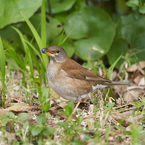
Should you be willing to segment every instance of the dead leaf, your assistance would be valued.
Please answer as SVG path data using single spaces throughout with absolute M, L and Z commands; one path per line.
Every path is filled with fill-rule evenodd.
M 131 80 L 129 81 L 132 82 L 134 81 L 137 85 L 139 83 L 140 79 L 140 73 L 138 69 L 133 73 Z
M 5 109 L 5 110 L 12 111 L 27 111 L 32 109 L 33 108 L 35 107 L 33 106 L 32 106 L 25 104 L 18 104 L 14 105 Z
M 138 64 L 133 64 L 131 67 L 127 68 L 127 71 L 130 72 L 135 72 L 138 68 L 140 71 L 140 67 L 141 69 L 145 68 L 145 61 L 140 61 L 138 66 Z M 142 70 L 141 72 L 144 74 L 144 72 Z
M 8 113 L 9 111 L 4 109 L 0 109 L 0 115 L 4 114 L 7 115 L 8 115 Z
M 145 83 L 145 78 L 143 76 L 140 80 L 139 84 L 137 85 L 143 85 L 144 87 Z
M 130 103 L 140 100 L 138 99 L 139 93 L 136 92 L 132 90 L 133 91 L 129 91 L 125 92 L 124 97 L 125 95 L 125 99 L 127 103 Z

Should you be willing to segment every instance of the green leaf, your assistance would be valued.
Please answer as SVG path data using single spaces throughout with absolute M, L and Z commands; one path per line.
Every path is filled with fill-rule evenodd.
M 50 101 L 46 102 L 44 104 L 41 108 L 44 112 L 47 112 L 50 108 Z
M 21 16 L 20 11 L 22 11 L 28 18 L 32 16 L 35 11 L 41 6 L 41 0 L 14 0 L 16 1 L 10 0 L 0 0 L 0 21 L 1 19 L 0 24 L 0 28 L 2 28 L 7 25 L 11 23 L 15 23 L 20 21 L 24 21 L 24 18 Z
M 55 130 L 53 127 L 47 126 L 49 127 L 47 127 L 43 130 L 43 134 L 46 136 L 53 134 L 54 134 Z
M 130 1 L 126 2 L 126 5 L 130 7 L 139 6 L 139 0 L 128 0 Z
M 26 120 L 31 116 L 27 113 L 20 113 L 17 118 L 18 121 L 22 121 Z
M 143 127 L 141 126 L 136 127 L 132 125 L 131 126 L 131 130 L 132 136 L 131 134 L 133 143 L 140 141 L 139 140 L 139 136 L 141 132 L 143 129 Z
M 140 13 L 145 14 L 145 5 L 144 5 L 140 7 L 139 10 Z
M 62 0 L 64 1 L 56 0 L 50 0 L 51 8 L 52 13 L 54 14 L 69 10 L 71 7 L 72 9 L 72 7 L 76 1 L 77 0 Z M 48 8 L 47 11 L 49 11 Z
M 68 129 L 68 123 L 66 122 L 59 122 L 58 124 L 59 126 L 65 128 L 63 129 Z
M 82 141 L 78 140 L 74 140 L 72 143 L 72 145 L 83 145 L 85 143 Z
M 42 90 L 42 96 L 40 96 L 41 94 L 39 95 L 38 99 L 40 102 L 41 103 L 47 102 L 46 101 L 49 95 L 48 89 L 47 88 L 43 88 Z
M 32 135 L 35 136 L 42 132 L 43 128 L 44 127 L 41 127 L 37 125 L 33 127 L 31 131 Z
M 74 107 L 74 101 L 71 101 L 67 103 L 69 104 L 65 106 L 65 111 L 63 112 L 66 116 L 67 118 L 72 114 Z
M 40 114 L 37 118 L 37 122 L 39 125 L 43 125 L 46 121 L 46 117 L 45 114 Z
M 86 60 L 83 54 L 85 54 L 89 59 L 94 60 L 103 56 L 107 53 L 112 43 L 115 33 L 115 26 L 110 17 L 104 10 L 94 7 L 87 7 L 78 12 L 75 12 L 68 16 L 66 20 L 65 31 L 67 35 L 70 34 L 69 37 L 77 41 L 74 42 L 74 44 L 75 50 L 78 56 L 84 60 Z M 73 28 L 73 31 L 70 33 L 70 32 Z
M 110 108 L 108 109 L 112 109 L 115 104 L 116 103 L 111 103 L 109 102 L 105 105 L 108 107 Z
M 126 55 L 124 54 L 128 52 L 128 45 L 126 41 L 121 38 L 115 38 L 113 43 L 108 53 L 107 52 L 107 57 L 110 64 L 111 65 L 115 62 L 120 55 L 121 54 Z M 115 68 L 119 69 L 122 64 L 124 61 L 125 60 L 121 58 L 116 65 Z
M 2 118 L 2 123 L 1 124 L 2 126 L 6 126 L 6 124 L 10 121 L 12 120 L 7 117 L 3 117 L 5 118 Z
M 13 119 L 15 119 L 15 117 L 14 113 L 10 112 L 8 112 L 9 117 Z
M 29 126 L 29 122 L 27 120 L 23 125 L 23 127 L 26 131 L 26 127 L 28 130 Z
M 141 61 L 145 60 L 144 54 L 145 48 L 145 40 L 144 42 L 145 34 L 145 24 L 142 22 L 144 22 L 144 18 L 140 15 L 137 20 L 135 19 L 133 14 L 130 15 L 126 16 L 121 16 L 117 23 L 116 36 L 116 37 L 120 37 L 121 38 L 127 42 L 128 46 L 132 46 L 131 47 L 130 51 L 131 50 L 129 54 L 131 56 L 136 55 L 136 57 L 137 57 L 139 61 Z

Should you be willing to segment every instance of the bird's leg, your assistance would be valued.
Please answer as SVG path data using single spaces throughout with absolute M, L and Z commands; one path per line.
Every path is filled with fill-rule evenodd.
M 73 111 L 73 114 L 75 114 L 75 112 L 78 107 L 80 103 L 81 102 L 78 102 Z

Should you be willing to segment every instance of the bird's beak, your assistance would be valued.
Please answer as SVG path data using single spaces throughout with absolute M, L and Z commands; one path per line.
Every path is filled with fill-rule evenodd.
M 50 55 L 54 55 L 54 53 L 48 49 L 47 48 L 43 48 L 42 51 L 44 53 L 50 56 Z
M 46 50 L 45 54 L 49 55 L 53 55 L 54 53 L 52 51 L 48 50 Z

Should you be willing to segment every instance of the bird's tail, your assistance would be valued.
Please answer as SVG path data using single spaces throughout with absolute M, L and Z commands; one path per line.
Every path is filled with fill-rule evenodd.
M 109 86 L 118 85 L 124 85 L 128 86 L 129 84 L 130 83 L 120 82 L 111 81 L 113 82 L 108 82 L 105 84 Z

